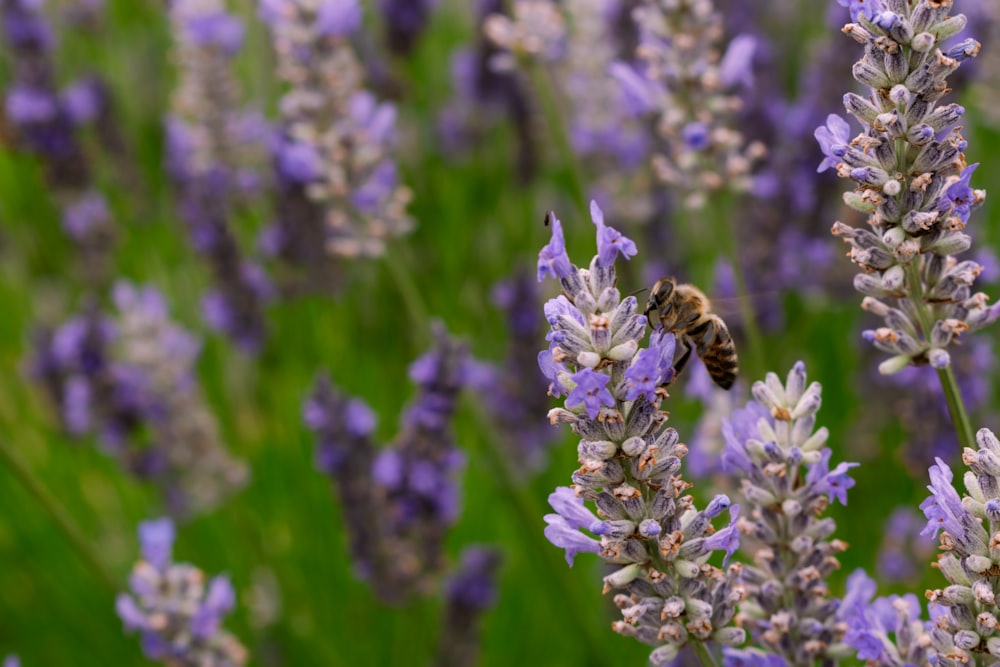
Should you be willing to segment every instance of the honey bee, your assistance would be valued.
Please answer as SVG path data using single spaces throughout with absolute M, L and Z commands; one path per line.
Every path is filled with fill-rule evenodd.
M 703 362 L 712 380 L 723 389 L 730 389 L 734 384 L 738 371 L 738 360 L 734 344 L 727 326 L 719 316 L 711 312 L 711 305 L 707 297 L 697 288 L 689 284 L 677 284 L 672 277 L 663 277 L 652 287 L 647 302 L 645 312 L 651 326 L 661 325 L 664 331 L 674 333 L 679 344 L 685 346 L 685 351 L 674 366 L 675 374 L 679 374 L 689 360 L 693 350 Z

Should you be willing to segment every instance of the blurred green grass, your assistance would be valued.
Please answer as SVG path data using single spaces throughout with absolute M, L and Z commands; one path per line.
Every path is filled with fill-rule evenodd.
M 252 484 L 211 515 L 201 517 L 180 529 L 175 556 L 232 577 L 241 602 L 228 624 L 253 652 L 252 664 L 317 665 L 423 664 L 434 651 L 441 605 L 432 599 L 398 609 L 381 606 L 350 573 L 339 512 L 327 481 L 313 466 L 313 440 L 300 421 L 300 405 L 318 369 L 327 369 L 346 392 L 367 399 L 381 419 L 377 433 L 384 442 L 394 437 L 401 409 L 412 395 L 405 368 L 424 350 L 426 322 L 413 322 L 390 261 L 416 289 L 428 314 L 469 340 L 476 356 L 501 360 L 506 338 L 502 318 L 489 304 L 489 289 L 517 266 L 531 265 L 548 232 L 541 225 L 543 211 L 553 207 L 564 220 L 571 258 L 589 258 L 593 252 L 592 226 L 574 217 L 555 165 L 541 179 L 557 186 L 521 189 L 510 174 L 512 136 L 499 127 L 474 154 L 459 161 L 438 152 L 433 116 L 448 94 L 448 55 L 471 34 L 458 13 L 441 11 L 413 59 L 393 63 L 404 94 L 400 109 L 406 149 L 401 156 L 404 179 L 414 190 L 415 233 L 395 244 L 388 260 L 352 266 L 348 287 L 335 298 L 308 298 L 276 305 L 268 312 L 271 338 L 259 360 L 246 359 L 200 324 L 197 296 L 207 284 L 207 271 L 191 253 L 162 170 L 162 119 L 172 82 L 167 26 L 156 2 L 110 2 L 109 23 L 99 34 L 66 33 L 59 51 L 65 79 L 93 68 L 111 79 L 140 187 L 123 187 L 119 172 L 105 165 L 96 172 L 121 230 L 116 273 L 164 290 L 179 321 L 206 336 L 199 374 L 231 450 L 253 465 Z M 155 492 L 128 478 L 91 443 L 74 443 L 61 433 L 54 414 L 24 373 L 32 325 L 69 311 L 78 292 L 70 273 L 74 258 L 33 158 L 0 151 L 0 314 L 0 446 L 12 447 L 68 511 L 123 587 L 137 552 L 135 524 L 159 513 Z M 645 665 L 646 647 L 610 632 L 614 609 L 600 594 L 600 567 L 584 555 L 572 570 L 541 535 L 545 498 L 575 468 L 575 446 L 566 436 L 545 472 L 512 493 L 497 466 L 495 434 L 469 398 L 456 421 L 457 440 L 468 453 L 463 514 L 449 538 L 449 554 L 472 542 L 501 544 L 505 554 L 499 604 L 486 618 L 482 665 Z M 125 636 L 113 609 L 113 596 L 83 564 L 51 521 L 6 468 L 0 471 L 0 654 L 16 651 L 27 665 L 145 665 L 136 636 Z M 898 462 L 899 428 L 863 433 L 852 425 L 882 406 L 861 398 L 867 372 L 858 349 L 859 297 L 817 299 L 786 299 L 787 328 L 767 339 L 773 369 L 783 375 L 796 359 L 805 359 L 811 377 L 825 384 L 821 422 L 830 428 L 837 457 L 851 459 L 859 447 L 869 451 L 850 495 L 850 508 L 832 508 L 842 538 L 851 544 L 833 590 L 855 566 L 872 567 L 886 516 L 900 502 L 919 503 L 922 486 L 905 475 Z M 251 31 L 238 68 L 251 99 L 273 107 L 275 89 L 265 31 L 250 18 Z M 261 571 L 272 573 L 280 590 L 281 613 L 270 627 L 256 629 L 249 608 L 252 584 Z M 690 437 L 698 408 L 678 395 L 669 410 L 682 437 Z M 988 160 L 1000 137 L 987 127 L 970 137 L 970 159 Z M 989 207 L 977 214 L 977 242 L 996 241 Z M 976 175 L 981 187 L 996 185 L 997 172 L 988 162 Z M 254 211 L 244 222 L 246 239 L 267 214 Z M 663 250 L 640 246 L 640 261 Z M 252 2 L 244 1 L 240 10 L 252 18 Z M 707 274 L 707 264 L 690 270 Z

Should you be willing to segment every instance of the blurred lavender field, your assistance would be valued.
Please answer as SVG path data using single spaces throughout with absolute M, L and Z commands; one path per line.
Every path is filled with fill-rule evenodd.
M 978 0 L 0 0 L 0 506 L 0 654 L 4 667 L 46 665 L 667 665 L 995 664 L 1000 658 L 1000 453 L 994 322 L 999 240 L 987 191 L 1000 184 L 999 2 Z M 665 275 L 703 290 L 736 345 L 740 374 L 731 390 L 719 387 L 719 324 L 674 323 L 683 303 L 650 289 Z

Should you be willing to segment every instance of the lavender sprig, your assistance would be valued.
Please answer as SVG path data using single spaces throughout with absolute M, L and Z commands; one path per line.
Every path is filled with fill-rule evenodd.
M 463 49 L 453 54 L 451 70 L 455 97 L 443 111 L 438 123 L 444 140 L 450 149 L 467 149 L 481 141 L 485 128 L 492 124 L 496 115 L 505 114 L 513 126 L 517 140 L 516 175 L 520 183 L 532 182 L 537 169 L 536 129 L 533 116 L 533 102 L 524 81 L 514 71 L 498 71 L 492 65 L 501 50 L 480 30 L 473 49 Z M 504 13 L 505 8 L 503 0 L 476 0 L 475 26 L 481 26 L 489 16 Z
M 440 667 L 470 667 L 476 663 L 479 656 L 480 628 L 483 614 L 496 603 L 497 593 L 495 579 L 502 560 L 500 552 L 493 547 L 471 546 L 464 550 L 459 564 L 445 586 L 445 612 L 438 652 L 434 664 Z
M 435 348 L 412 364 L 409 377 L 418 385 L 418 396 L 403 415 L 402 430 L 394 445 L 375 452 L 371 435 L 375 425 L 373 413 L 360 401 L 345 399 L 322 380 L 307 402 L 304 411 L 307 424 L 319 435 L 318 465 L 337 482 L 351 536 L 351 547 L 359 576 L 369 581 L 380 598 L 390 603 L 398 603 L 417 593 L 426 594 L 433 590 L 444 565 L 443 539 L 459 513 L 459 489 L 454 475 L 464 462 L 451 434 L 451 421 L 461 389 L 468 385 L 473 370 L 465 346 L 451 339 L 441 327 L 435 331 Z
M 962 334 L 987 326 L 1000 316 L 1000 306 L 986 306 L 987 295 L 971 291 L 981 266 L 972 260 L 959 261 L 955 256 L 971 248 L 971 238 L 962 232 L 972 211 L 984 201 L 985 191 L 972 189 L 969 181 L 978 164 L 967 165 L 963 152 L 967 145 L 958 124 L 965 110 L 957 104 L 938 104 L 948 90 L 946 79 L 963 62 L 978 55 L 979 43 L 970 38 L 947 46 L 946 41 L 967 25 L 965 15 L 949 16 L 952 1 L 925 0 L 851 3 L 851 22 L 843 30 L 866 48 L 864 56 L 854 65 L 854 78 L 872 91 L 867 98 L 849 92 L 844 98 L 845 109 L 861 123 L 863 132 L 852 138 L 849 123 L 839 116 L 830 115 L 825 126 L 816 129 L 816 137 L 826 157 L 818 169 L 836 168 L 839 177 L 852 179 L 858 187 L 843 197 L 846 204 L 868 215 L 869 229 L 853 228 L 838 221 L 832 231 L 851 245 L 851 259 L 865 271 L 855 276 L 855 289 L 866 295 L 861 307 L 885 319 L 885 326 L 865 332 L 865 339 L 891 356 L 878 369 L 888 375 L 910 364 L 929 364 L 942 371 L 950 366 L 948 347 L 956 343 Z M 952 413 L 967 445 L 972 431 L 964 423 L 960 398 L 948 396 L 959 404 Z
M 741 107 L 736 91 L 752 79 L 750 66 L 756 41 L 748 35 L 737 36 L 724 49 L 722 19 L 711 0 L 644 0 L 632 13 L 639 30 L 638 69 L 620 62 L 612 71 L 629 98 L 634 112 L 648 117 L 653 121 L 662 145 L 653 159 L 654 170 L 661 181 L 683 195 L 682 203 L 689 208 L 702 208 L 711 194 L 719 191 L 744 192 L 750 188 L 752 166 L 765 152 L 763 145 L 755 142 L 748 144 L 732 122 L 732 115 Z
M 171 10 L 175 47 L 174 56 L 181 75 L 172 100 L 172 114 L 167 118 L 168 156 L 171 174 L 179 191 L 178 211 L 187 224 L 194 247 L 211 265 L 215 287 L 203 298 L 203 313 L 210 326 L 232 337 L 243 351 L 254 352 L 266 336 L 262 307 L 273 294 L 273 288 L 261 267 L 245 259 L 229 222 L 235 204 L 245 190 L 260 183 L 255 167 L 262 161 L 268 128 L 256 114 L 239 108 L 239 91 L 230 62 L 242 44 L 244 28 L 240 19 L 226 11 L 222 0 L 174 0 Z
M 103 447 L 136 476 L 155 481 L 163 490 L 169 512 L 180 517 L 211 509 L 247 482 L 248 470 L 245 463 L 230 457 L 221 441 L 217 424 L 200 391 L 194 369 L 199 350 L 198 340 L 170 320 L 164 298 L 155 290 L 121 282 L 114 287 L 115 313 L 104 313 L 93 307 L 41 338 L 34 371 L 51 392 L 67 431 L 73 436 L 97 435 Z
M 872 599 L 876 591 L 876 583 L 859 569 L 849 577 L 847 583 L 847 594 L 843 602 L 841 614 L 849 625 L 844 641 L 857 651 L 858 659 L 865 660 L 866 664 L 887 667 L 897 667 L 908 665 L 940 664 L 933 648 L 930 624 L 923 620 L 921 606 L 916 596 L 912 594 L 901 596 L 894 595 Z
M 740 529 L 759 545 L 754 552 L 755 566 L 745 566 L 741 577 L 748 590 L 748 599 L 740 608 L 740 625 L 748 627 L 753 638 L 765 650 L 781 658 L 787 665 L 812 665 L 817 660 L 837 660 L 850 654 L 843 642 L 845 627 L 836 614 L 839 602 L 829 594 L 826 579 L 839 565 L 836 555 L 847 547 L 846 543 L 829 539 L 837 528 L 833 520 L 820 515 L 835 499 L 846 505 L 846 493 L 855 483 L 846 473 L 858 464 L 842 462 L 830 469 L 831 450 L 825 446 L 829 433 L 825 426 L 815 430 L 822 389 L 818 381 L 807 385 L 804 363 L 797 362 L 783 385 L 776 374 L 769 372 L 765 382 L 756 382 L 751 390 L 755 399 L 742 410 L 736 411 L 724 427 L 726 449 L 723 456 L 725 468 L 742 477 L 742 493 L 752 511 L 740 521 Z M 752 654 L 727 650 L 727 664 L 738 665 L 752 659 Z
M 204 573 L 193 565 L 173 562 L 172 550 L 176 529 L 169 518 L 140 523 L 139 530 L 142 559 L 133 568 L 129 581 L 131 593 L 121 593 L 116 600 L 116 610 L 128 631 L 140 631 L 144 654 L 150 659 L 181 667 L 239 667 L 246 664 L 249 654 L 236 638 L 221 627 L 223 619 L 235 606 L 235 591 L 226 576 L 213 577 L 206 585 Z
M 620 254 L 628 258 L 638 252 L 633 242 L 605 224 L 600 208 L 591 204 L 599 251 L 586 271 L 572 265 L 566 253 L 561 223 L 550 215 L 553 237 L 538 257 L 539 278 L 549 275 L 559 280 L 564 294 L 545 304 L 551 347 L 539 354 L 539 364 L 550 381 L 550 395 L 565 396 L 565 407 L 549 411 L 552 423 L 568 423 L 581 440 L 578 450 L 581 467 L 573 475 L 574 488 L 560 487 L 548 498 L 556 513 L 546 516 L 546 538 L 565 550 L 568 563 L 580 552 L 594 553 L 618 569 L 604 579 L 605 591 L 621 590 L 614 599 L 624 618 L 613 625 L 614 631 L 655 647 L 650 661 L 657 666 L 671 662 L 685 645 L 703 649 L 706 641 L 738 646 L 746 639 L 743 629 L 729 626 L 744 591 L 736 579 L 741 567 L 734 564 L 726 572 L 707 563 L 713 551 L 726 551 L 723 566 L 740 543 L 736 525 L 739 510 L 725 495 L 716 496 L 704 510 L 697 511 L 690 496 L 681 495 L 690 485 L 679 476 L 680 460 L 688 451 L 673 428 L 665 428 L 666 414 L 660 408 L 664 385 L 673 378 L 674 336 L 654 331 L 647 348 L 638 348 L 647 326 L 633 296 L 622 299 L 616 287 L 615 261 Z M 715 532 L 711 521 L 729 509 L 730 523 Z M 598 516 L 585 506 L 585 502 L 596 503 Z
M 4 98 L 4 115 L 16 130 L 22 143 L 45 161 L 47 181 L 54 191 L 62 214 L 62 226 L 81 251 L 80 263 L 91 283 L 104 280 L 107 257 L 113 244 L 114 230 L 106 200 L 93 186 L 88 159 L 76 135 L 72 89 L 62 93 L 58 90 L 52 52 L 55 41 L 54 32 L 42 12 L 43 2 L 32 0 L 1 0 L 0 5 L 0 22 L 13 65 L 13 81 Z
M 931 637 L 938 664 L 944 667 L 953 667 L 975 661 L 981 654 L 994 662 L 1000 655 L 1000 615 L 995 594 L 998 585 L 1000 552 L 1000 442 L 989 429 L 980 429 L 976 435 L 977 449 L 965 447 L 962 458 L 969 470 L 963 477 L 966 493 L 961 497 L 954 487 L 952 469 L 940 459 L 930 469 L 930 496 L 920 505 L 928 521 L 924 533 L 937 537 L 939 530 L 941 550 L 935 566 L 951 584 L 945 588 L 927 591 L 928 600 L 941 608 L 931 610 L 934 622 Z
M 391 104 L 381 103 L 363 87 L 365 72 L 349 40 L 361 25 L 362 11 L 358 0 L 262 0 L 260 12 L 271 28 L 280 78 L 290 86 L 280 101 L 282 136 L 276 143 L 274 159 L 281 191 L 277 227 L 271 230 L 266 245 L 293 265 L 306 263 L 321 266 L 333 257 L 380 256 L 388 240 L 409 230 L 412 224 L 405 210 L 411 193 L 399 183 L 392 152 L 396 112 Z

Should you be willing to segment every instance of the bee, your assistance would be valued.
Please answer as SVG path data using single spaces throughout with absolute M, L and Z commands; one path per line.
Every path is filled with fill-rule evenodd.
M 689 360 L 693 350 L 703 362 L 712 380 L 723 389 L 730 389 L 734 384 L 738 371 L 738 360 L 735 346 L 727 326 L 719 316 L 711 312 L 710 300 L 697 288 L 689 284 L 677 284 L 672 277 L 663 277 L 651 288 L 645 311 L 650 324 L 654 329 L 660 324 L 665 332 L 674 332 L 678 343 L 684 345 L 685 351 L 674 366 L 675 374 L 679 374 Z

